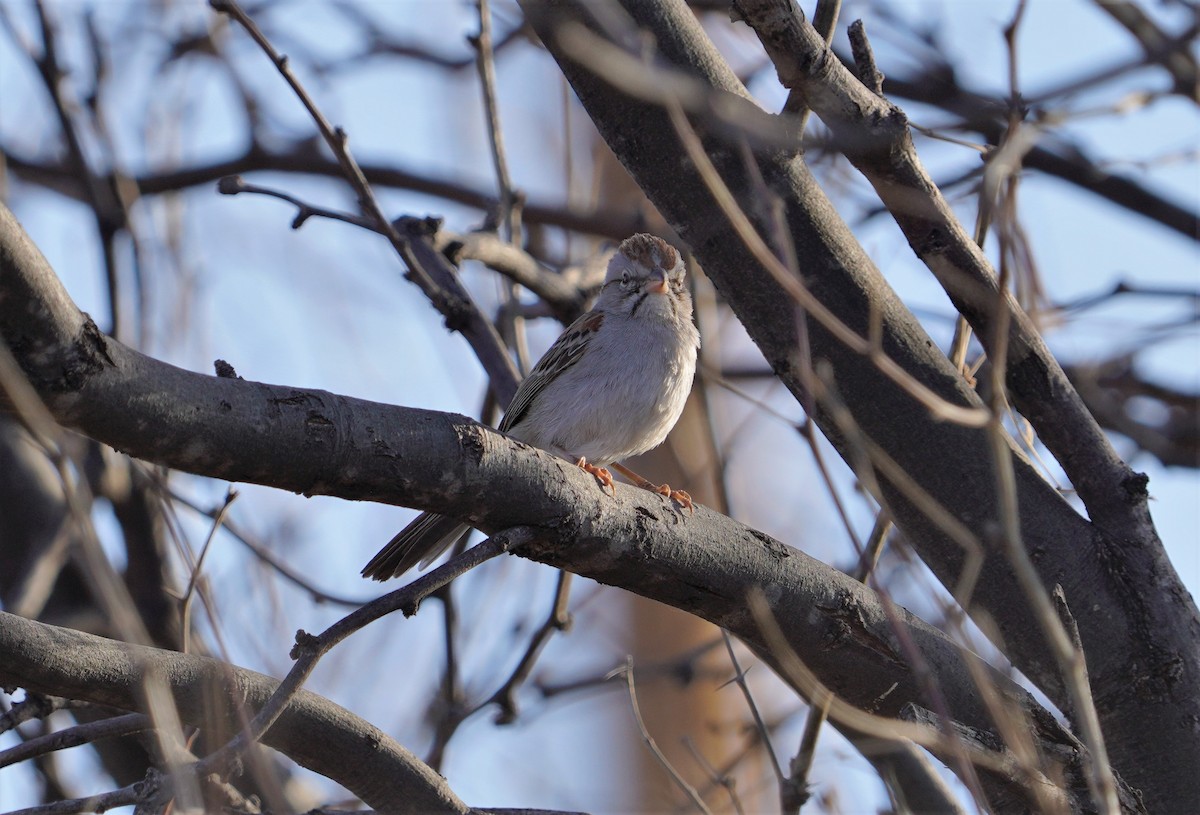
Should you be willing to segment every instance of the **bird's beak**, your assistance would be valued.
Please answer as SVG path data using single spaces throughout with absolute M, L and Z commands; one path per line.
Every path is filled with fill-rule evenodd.
M 658 270 L 658 279 L 652 281 L 648 283 L 647 288 L 648 292 L 656 294 L 666 294 L 669 289 L 669 281 L 667 272 L 663 270 Z

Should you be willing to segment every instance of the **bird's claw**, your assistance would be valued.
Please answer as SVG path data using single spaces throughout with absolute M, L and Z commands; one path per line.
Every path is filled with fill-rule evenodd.
M 581 457 L 574 463 L 582 469 L 595 477 L 600 484 L 602 488 L 608 491 L 610 495 L 615 496 L 615 490 L 614 481 L 610 471 L 605 468 L 596 466 L 587 462 L 585 458 Z
M 694 514 L 694 506 L 692 498 L 686 491 L 673 489 L 667 484 L 649 487 L 652 491 L 670 499 Z

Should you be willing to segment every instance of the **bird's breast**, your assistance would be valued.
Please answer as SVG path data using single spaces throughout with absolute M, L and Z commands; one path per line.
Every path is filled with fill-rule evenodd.
M 695 335 L 682 337 L 672 327 L 642 323 L 612 326 L 615 330 L 598 333 L 583 358 L 547 387 L 512 434 L 531 444 L 574 458 L 583 457 L 600 465 L 638 455 L 660 444 L 678 419 L 692 385 L 696 360 Z

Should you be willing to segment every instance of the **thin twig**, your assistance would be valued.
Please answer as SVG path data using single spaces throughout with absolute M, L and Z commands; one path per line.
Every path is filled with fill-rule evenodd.
M 634 677 L 632 657 L 628 657 L 626 664 L 615 673 L 624 675 L 629 695 L 631 708 L 636 724 L 644 742 L 675 783 L 688 797 L 699 810 L 706 815 L 712 815 L 711 811 L 693 786 L 687 782 L 671 764 L 647 729 L 638 703 Z
M 317 603 L 327 603 L 354 608 L 361 607 L 375 598 L 354 598 L 328 592 L 315 586 L 285 562 L 281 560 L 264 545 L 254 540 L 231 521 L 226 520 L 224 527 L 225 531 L 246 548 L 258 559 L 279 574 L 283 578 L 307 593 Z M 167 491 L 171 500 L 201 515 L 214 520 L 221 509 L 206 509 L 178 492 Z
M 241 754 L 260 739 L 274 723 L 307 679 L 322 656 L 347 637 L 374 621 L 398 610 L 408 616 L 415 614 L 421 601 L 466 572 L 514 547 L 534 539 L 534 532 L 527 527 L 515 527 L 493 536 L 402 588 L 381 597 L 346 616 L 317 636 L 300 631 L 292 651 L 295 664 L 273 694 L 255 716 L 247 729 L 201 762 L 198 771 L 203 775 L 215 772 L 223 776 Z
M 75 815 L 75 813 L 102 813 L 112 809 L 134 805 L 141 805 L 158 797 L 158 785 L 147 783 L 149 779 L 143 779 L 125 787 L 106 793 L 67 800 L 62 800 L 49 804 L 12 811 L 6 815 Z
M 726 674 L 700 664 L 702 659 L 711 651 L 721 646 L 722 640 L 719 636 L 713 638 L 668 661 L 645 663 L 637 671 L 645 678 L 667 678 L 685 685 L 699 678 L 708 678 L 716 682 L 723 680 Z M 603 690 L 611 688 L 612 670 L 602 674 L 592 675 L 579 679 L 553 684 L 538 682 L 535 686 L 544 699 L 548 699 L 580 691 L 598 689 Z
M 239 495 L 231 485 L 227 490 L 223 504 L 214 517 L 207 536 L 192 571 L 181 602 L 181 629 L 182 653 L 188 653 L 188 649 L 190 630 L 190 613 L 195 590 L 202 571 L 203 565 L 216 534 L 223 524 L 232 504 Z
M 782 789 L 781 808 L 783 813 L 798 812 L 810 797 L 809 786 L 807 781 L 815 756 L 817 739 L 827 718 L 829 703 L 819 705 L 810 705 L 797 754 L 793 758 L 789 765 L 788 784 Z
M 1018 582 L 1048 643 L 1062 675 L 1071 704 L 1077 715 L 1076 724 L 1088 749 L 1087 782 L 1095 804 L 1105 813 L 1112 815 L 1120 811 L 1116 788 L 1098 718 L 1087 679 L 1083 654 L 1073 646 L 1022 540 L 1016 483 L 1008 437 L 1002 421 L 1006 411 L 1005 367 L 1009 313 L 1007 309 L 998 309 L 994 328 L 991 379 L 993 421 L 988 423 L 986 436 L 991 448 L 998 500 L 1001 542 Z M 1009 270 L 1008 253 L 1002 249 L 1000 269 L 1000 296 L 1004 296 Z
M 535 633 L 521 659 L 511 675 L 484 704 L 497 704 L 500 710 L 495 719 L 496 724 L 506 725 L 515 721 L 518 713 L 516 694 L 521 685 L 527 680 L 542 650 L 556 632 L 569 630 L 572 620 L 568 608 L 572 573 L 560 570 L 553 602 L 548 616 Z
M 725 629 L 721 629 L 722 637 L 731 663 L 735 671 L 733 681 L 740 689 L 754 720 L 762 741 L 766 749 L 773 770 L 782 789 L 786 779 L 770 738 L 770 734 L 746 681 L 746 676 L 735 653 L 731 636 Z
M 496 174 L 499 197 L 498 227 L 505 239 L 514 247 L 522 245 L 519 202 L 522 198 L 514 191 L 509 170 L 500 120 L 491 29 L 491 12 L 488 0 L 477 0 L 480 33 L 470 40 L 477 52 L 477 66 L 483 97 L 485 116 L 494 169 Z M 511 281 L 503 281 L 501 309 L 496 321 L 501 334 L 515 351 L 520 372 L 524 375 L 530 370 L 531 364 L 524 329 L 524 320 L 519 308 L 519 288 Z
M 107 719 L 78 725 L 30 739 L 12 748 L 0 752 L 0 768 L 56 751 L 91 743 L 95 741 L 138 733 L 152 729 L 154 725 L 148 716 L 135 712 Z
M 472 712 L 465 703 L 465 697 L 460 678 L 460 667 L 458 641 L 458 611 L 453 592 L 454 583 L 447 583 L 430 596 L 439 601 L 442 614 L 442 643 L 445 654 L 444 665 L 438 691 L 440 695 L 433 717 L 433 739 L 425 759 L 426 763 L 436 771 L 441 773 L 447 747 L 455 733 Z
M 279 53 L 254 22 L 235 0 L 209 0 L 210 6 L 239 23 L 267 56 L 308 112 L 355 192 L 361 210 L 387 239 L 407 268 L 407 278 L 418 286 L 435 307 L 445 316 L 449 327 L 462 333 L 483 365 L 499 401 L 507 403 L 515 391 L 519 376 L 493 324 L 483 316 L 452 273 L 439 273 L 426 267 L 427 262 L 435 264 L 444 260 L 429 247 L 429 253 L 422 252 L 420 244 L 427 242 L 429 231 L 409 221 L 393 222 L 386 218 L 361 168 L 349 150 L 347 133 L 341 128 L 330 124 L 290 68 L 287 57 Z
M 1022 540 L 1016 482 L 1008 437 L 1001 420 L 1007 411 L 1005 374 L 1011 312 L 1002 306 L 1011 274 L 1012 247 L 1006 230 L 1002 230 L 996 317 L 992 335 L 991 400 L 991 418 L 985 430 L 992 454 L 999 510 L 1000 531 L 1003 547 L 1014 570 L 1018 583 L 1030 604 L 1059 668 L 1084 741 L 1088 748 L 1087 783 L 1095 804 L 1108 815 L 1120 812 L 1116 786 L 1088 681 L 1083 651 L 1074 646 L 1065 628 Z M 1020 98 L 1017 72 L 1016 39 L 1026 6 L 1025 0 L 1020 0 L 1011 22 L 1004 32 L 1008 47 L 1011 95 L 1014 109 L 1010 130 L 1020 126 L 1015 109 Z M 1015 199 L 1019 176 L 1014 170 L 995 180 L 997 190 L 1002 183 L 1005 189 L 1005 225 L 1015 223 Z
M 873 574 L 889 534 L 893 526 L 893 522 L 889 511 L 882 507 L 877 514 L 862 557 L 855 572 L 854 577 L 861 582 L 867 583 Z
M 846 459 L 867 490 L 891 513 L 877 477 L 882 477 L 941 531 L 961 548 L 965 555 L 958 579 L 952 590 L 955 599 L 965 608 L 969 607 L 985 558 L 985 548 L 976 533 L 948 510 L 939 500 L 913 481 L 900 464 L 862 430 L 848 407 L 837 393 L 831 374 L 817 378 L 818 395 L 830 418 L 847 439 L 851 453 Z
M 82 180 L 97 231 L 104 259 L 111 320 L 110 334 L 123 338 L 125 329 L 120 302 L 118 275 L 114 239 L 118 231 L 126 222 L 126 214 L 111 192 L 91 169 L 78 131 L 61 88 L 61 83 L 66 74 L 60 64 L 57 52 L 57 33 L 47 13 L 44 0 L 38 0 L 35 5 L 43 40 L 43 53 L 33 60 L 55 108 L 67 147 L 67 151 L 77 180 Z
M 681 741 L 693 758 L 709 777 L 710 783 L 725 789 L 730 799 L 730 803 L 737 815 L 745 815 L 745 811 L 736 790 L 736 778 L 728 772 L 724 772 L 713 766 L 707 759 L 690 736 L 684 736 Z
M 376 221 L 368 217 L 339 212 L 307 203 L 290 194 L 267 187 L 247 182 L 239 175 L 229 175 L 218 179 L 217 189 L 220 194 L 230 196 L 245 193 L 258 194 L 276 198 L 288 202 L 298 209 L 290 227 L 297 230 L 310 218 L 316 216 L 344 222 L 381 234 L 386 234 Z
M 39 693 L 26 689 L 25 698 L 21 701 L 13 703 L 10 709 L 0 714 L 0 735 L 5 733 L 28 721 L 45 719 L 58 710 L 91 709 L 100 709 L 92 703 Z
M 477 0 L 479 21 L 479 34 L 470 40 L 477 52 L 477 65 L 483 96 L 484 108 L 493 163 L 497 179 L 500 207 L 497 220 L 506 233 L 507 240 L 515 246 L 521 245 L 519 214 L 514 205 L 516 197 L 508 167 L 496 91 L 496 78 L 491 27 L 491 14 L 489 0 Z

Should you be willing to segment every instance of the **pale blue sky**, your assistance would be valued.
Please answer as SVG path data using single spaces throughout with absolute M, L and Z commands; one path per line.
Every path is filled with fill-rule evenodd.
M 290 208 L 277 201 L 197 189 L 182 196 L 184 266 L 158 260 L 148 266 L 157 328 L 150 352 L 189 369 L 210 372 L 213 358 L 225 358 L 247 379 L 314 387 L 381 401 L 477 415 L 484 383 L 463 340 L 447 337 L 440 317 L 400 275 L 399 265 L 385 243 L 343 224 L 315 220 L 292 232 Z M 290 2 L 267 18 L 268 30 L 292 35 L 279 42 L 329 117 L 346 128 L 357 156 L 493 189 L 475 73 L 469 69 L 456 75 L 385 61 L 318 79 L 305 71 L 311 56 L 333 59 L 356 40 L 322 2 Z M 549 705 L 549 712 L 508 729 L 492 728 L 490 714 L 479 715 L 456 737 L 444 772 L 463 799 L 477 805 L 567 807 L 619 813 L 627 804 L 617 783 L 625 757 L 643 748 L 608 704 L 591 696 Z M 1050 179 L 1031 176 L 1021 185 L 1024 219 L 1051 299 L 1068 300 L 1104 290 L 1121 278 L 1162 286 L 1200 288 L 1200 256 L 1194 243 Z M 379 591 L 357 577 L 364 561 L 412 515 L 411 510 L 298 496 L 241 485 L 235 516 L 330 591 L 362 597 Z M 422 752 L 422 711 L 395 700 L 418 699 L 440 670 L 440 618 L 432 606 L 412 620 L 384 619 L 333 652 L 310 684 Z M 849 547 L 802 444 L 787 424 L 766 419 L 741 431 L 729 457 L 734 516 L 830 562 L 844 562 Z M 129 91 L 112 109 L 122 161 L 133 172 L 145 167 L 141 133 L 120 131 L 122 106 L 180 112 L 177 160 L 216 159 L 243 149 L 244 129 L 230 83 L 201 61 L 150 82 L 143 78 L 154 50 L 125 52 L 115 70 Z M 302 594 L 253 567 L 237 544 L 220 537 L 208 568 L 224 599 L 222 623 L 237 662 L 276 674 L 286 671 L 290 631 L 324 627 L 340 615 L 340 609 L 311 606 Z M 514 182 L 534 199 L 555 200 L 563 194 L 561 85 L 543 55 L 523 46 L 499 60 L 501 114 Z M 1184 100 L 1167 99 L 1134 114 L 1071 120 L 1062 131 L 1124 171 L 1128 162 L 1192 149 L 1191 160 L 1133 170 L 1155 188 L 1193 209 L 1200 209 L 1200 115 Z M 1134 50 L 1128 37 L 1085 0 L 1032 0 L 1020 41 L 1022 84 L 1030 95 Z M 86 209 L 12 181 L 10 197 L 18 216 L 54 265 L 80 307 L 100 317 L 107 312 L 103 284 Z M 1001 93 L 1007 85 L 1002 29 L 1012 14 L 1013 2 L 910 0 L 905 16 L 939 21 L 950 59 L 971 87 Z M 1200 589 L 1200 478 L 1195 470 L 1167 470 L 1143 455 L 1132 463 L 1149 474 L 1154 515 L 1173 561 L 1194 596 Z M 944 347 L 952 327 L 945 297 L 886 218 L 857 223 L 853 205 L 839 204 L 882 271 Z M 464 619 L 539 619 L 554 587 L 551 570 L 508 559 L 464 580 Z M 1181 312 L 1179 305 L 1127 298 L 1047 336 L 1064 361 L 1101 360 L 1142 337 L 1137 328 Z M 26 62 L 0 32 L 0 145 L 36 151 L 53 117 Z M 598 611 L 586 606 L 575 634 L 554 640 L 541 663 L 554 678 L 601 672 L 623 658 L 622 616 Z M 396 0 L 365 5 L 391 32 L 420 41 L 442 31 L 446 52 L 467 54 L 463 38 L 477 29 L 470 3 Z M 306 137 L 312 128 L 298 105 L 240 31 L 232 39 L 242 82 L 262 92 L 275 136 Z M 864 812 L 878 803 L 879 783 L 847 746 L 830 737 L 818 760 L 815 782 L 837 791 L 843 812 Z M 1176 388 L 1200 392 L 1200 347 L 1195 327 L 1145 357 L 1146 370 Z M 480 213 L 419 196 L 389 191 L 382 196 L 390 214 L 440 214 L 457 231 L 477 225 Z M 328 206 L 351 207 L 347 189 L 337 182 L 261 176 L 253 179 Z M 882 71 L 902 76 L 908 68 L 866 3 L 846 2 L 843 21 L 865 16 Z M 468 663 L 482 690 L 510 657 L 488 647 L 495 630 L 466 631 Z M 976 160 L 970 152 L 921 139 L 919 145 L 936 178 Z M 100 21 L 123 19 L 128 2 L 51 3 L 54 14 L 68 24 L 83 8 L 95 8 Z M 467 267 L 463 276 L 488 312 L 499 295 L 492 274 Z M 0 811 L 23 804 L 26 776 L 0 770 Z M 714 397 L 719 427 L 732 431 L 748 413 L 744 402 L 722 395 Z M 749 30 L 733 30 L 720 44 L 748 63 L 761 58 Z M 758 359 L 734 326 L 712 361 Z M 758 395 L 782 414 L 798 419 L 800 409 L 780 388 L 761 388 Z M 180 478 L 181 490 L 219 503 L 226 485 Z M 784 95 L 769 74 L 752 86 L 769 108 L 777 109 Z M 169 213 L 158 201 L 138 213 L 150 231 L 162 234 Z M 175 5 L 174 20 L 204 21 L 210 12 L 197 0 Z M 188 293 L 187 326 L 172 333 L 173 303 Z M 553 338 L 557 328 L 539 324 L 530 335 L 535 355 Z M 780 751 L 793 750 L 802 716 L 780 730 Z M 871 525 L 867 506 L 851 497 L 851 510 L 860 532 Z M 779 450 L 794 464 L 767 477 L 762 468 Z M 912 586 L 897 593 L 920 610 L 925 586 Z M 28 32 L 28 7 L 0 0 Z M 911 109 L 914 120 L 934 126 L 945 119 L 935 112 Z M 1111 106 L 1116 97 L 1094 93 L 1078 107 Z M 268 598 L 268 625 L 260 607 L 235 601 L 245 595 Z M 548 758 L 536 773 L 523 758 L 531 749 Z M 836 477 L 844 497 L 853 495 L 849 475 L 840 469 Z M 511 18 L 511 3 L 498 2 L 498 30 Z M 781 693 L 772 703 L 780 712 L 799 706 Z M 1142 86 L 1165 87 L 1165 78 L 1151 70 Z M 83 750 L 67 759 L 85 780 Z M 587 178 L 586 154 L 581 150 L 575 179 Z M 207 525 L 186 519 L 197 542 Z M 583 119 L 576 109 L 573 127 L 582 145 Z

